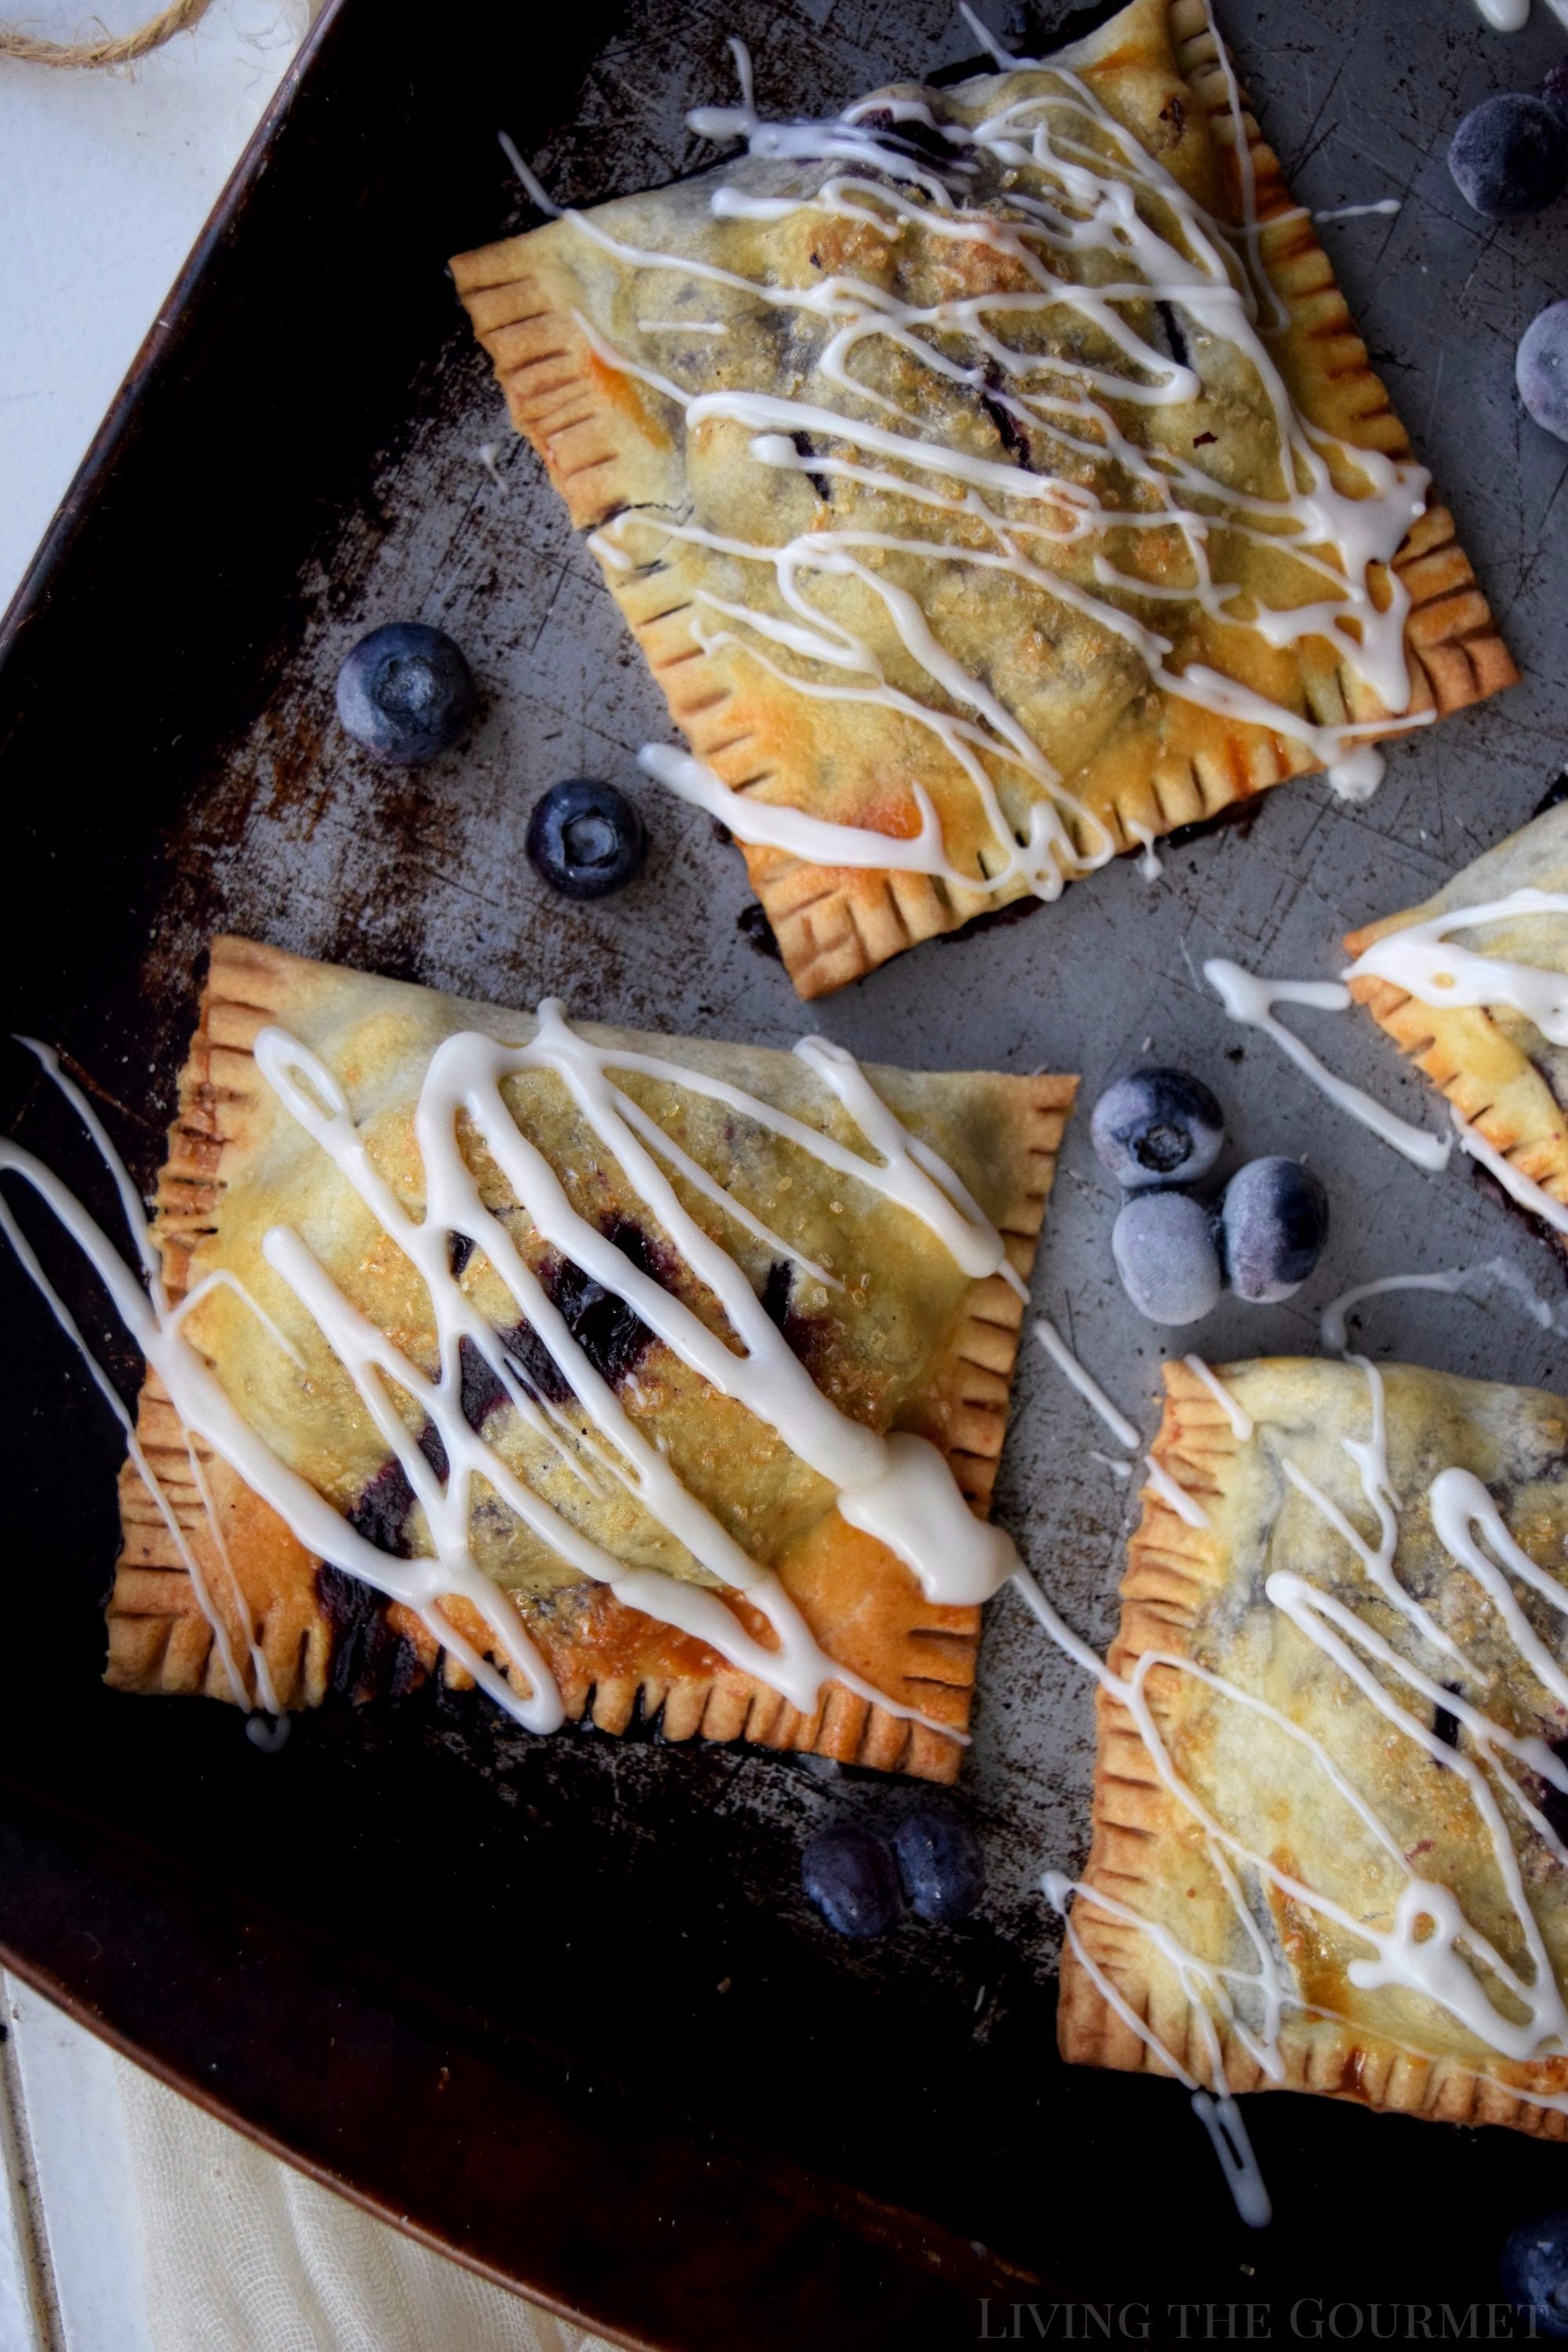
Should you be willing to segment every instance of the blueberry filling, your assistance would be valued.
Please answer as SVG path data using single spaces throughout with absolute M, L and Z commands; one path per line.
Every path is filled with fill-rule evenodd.
M 878 108 L 857 116 L 855 128 L 872 133 L 882 146 L 916 157 L 935 166 L 942 173 L 953 170 L 956 152 L 938 125 L 913 120 L 896 121 L 890 109 Z
M 472 1256 L 476 1244 L 470 1237 L 460 1233 L 454 1232 L 448 1234 L 448 1261 L 450 1272 L 454 1279 L 459 1278 Z
M 1568 1795 L 1548 1783 L 1542 1782 L 1537 1802 L 1541 1811 L 1560 1840 L 1568 1843 Z M 1548 1741 L 1553 1755 L 1560 1763 L 1568 1764 L 1568 1738 Z
M 367 1541 L 396 1559 L 412 1557 L 407 1528 L 414 1507 L 414 1493 L 401 1464 L 395 1458 L 386 1461 L 365 1486 L 347 1514 L 349 1525 Z
M 765 1312 L 795 1355 L 808 1366 L 816 1353 L 823 1328 L 815 1318 L 794 1312 L 791 1306 L 795 1269 L 788 1260 L 780 1260 L 771 1263 L 760 1301 Z
M 458 1341 L 460 1410 L 469 1427 L 479 1433 L 489 1416 L 509 1402 L 508 1393 L 500 1378 L 471 1339 L 464 1335 Z
M 562 1313 L 574 1339 L 602 1377 L 615 1386 L 634 1372 L 654 1342 L 654 1335 L 626 1301 L 567 1260 L 542 1274 L 545 1287 Z M 605 1235 L 640 1273 L 662 1284 L 665 1278 L 643 1230 L 626 1219 L 616 1219 Z
M 1029 437 L 1021 420 L 1005 400 L 995 396 L 1004 391 L 1004 378 L 994 363 L 989 363 L 986 372 L 987 390 L 982 394 L 981 404 L 995 428 L 1004 446 L 1017 464 L 1026 470 L 1034 471 Z
M 541 1270 L 542 1283 L 591 1364 L 614 1387 L 634 1372 L 654 1343 L 655 1335 L 625 1300 L 569 1261 L 559 1261 Z M 411 1557 L 410 1523 L 415 1506 L 414 1492 L 399 1461 L 385 1462 L 362 1490 L 347 1515 L 351 1526 L 378 1549 L 399 1559 Z M 535 1395 L 558 1407 L 573 1401 L 574 1391 L 540 1336 L 526 1320 L 498 1335 L 500 1345 Z M 503 1383 L 471 1339 L 459 1339 L 460 1409 L 469 1426 L 479 1432 L 490 1415 L 510 1400 Z M 637 1270 L 668 1288 L 667 1273 L 647 1236 L 631 1220 L 616 1219 L 605 1236 Z M 437 1476 L 445 1482 L 450 1469 L 446 1451 L 435 1424 L 426 1420 L 416 1443 Z M 809 1329 L 803 1318 L 786 1317 L 786 1322 Z
M 1154 305 L 1164 331 L 1171 354 L 1179 365 L 1191 369 L 1190 349 L 1180 316 L 1174 306 L 1167 301 L 1159 299 Z
M 316 1593 L 331 1634 L 330 1685 L 336 1695 L 359 1699 L 383 1694 L 395 1697 L 405 1696 L 420 1679 L 419 1659 L 411 1643 L 388 1625 L 385 1601 L 373 1588 L 326 1562 L 315 1572 Z
M 1447 1707 L 1438 1705 L 1435 1709 L 1433 1726 L 1434 1736 L 1449 1748 L 1457 1749 L 1458 1743 L 1459 1723 L 1458 1716 Z M 1445 1685 L 1445 1688 L 1452 1695 L 1458 1695 L 1458 1685 Z
M 795 430 L 789 436 L 797 455 L 805 459 L 813 458 L 819 454 L 812 436 L 805 430 Z M 807 467 L 805 477 L 811 484 L 818 498 L 825 502 L 830 501 L 832 494 L 830 480 L 826 475 Z

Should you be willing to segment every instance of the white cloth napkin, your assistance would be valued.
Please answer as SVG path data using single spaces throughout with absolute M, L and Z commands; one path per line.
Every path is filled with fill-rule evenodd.
M 552 2316 L 420 2244 L 279 2161 L 126 2061 L 115 2062 L 143 2235 L 149 2333 L 159 2352 L 613 2352 L 604 2339 Z

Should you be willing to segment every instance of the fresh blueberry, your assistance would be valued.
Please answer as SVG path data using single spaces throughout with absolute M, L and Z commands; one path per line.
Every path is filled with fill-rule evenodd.
M 1568 119 L 1568 58 L 1557 62 L 1548 71 L 1543 79 L 1542 94 L 1547 102 L 1558 109 L 1564 117 Z
M 336 690 L 337 714 L 345 730 L 387 763 L 408 766 L 425 763 L 452 746 L 466 730 L 473 713 L 475 698 L 472 676 L 460 648 L 443 632 L 421 624 L 395 623 L 373 630 L 354 646 L 339 670 Z
M 844 1823 L 819 1831 L 805 1846 L 802 1863 L 802 1884 L 807 1895 L 837 1934 L 857 1938 L 871 1938 L 887 1933 L 898 1920 L 901 1902 L 899 1874 L 891 1849 L 882 1838 L 860 1827 Z
M 1273 1304 L 1292 1295 L 1310 1275 L 1321 1255 L 1329 1230 L 1329 1199 L 1320 1178 L 1301 1163 L 1287 1157 L 1268 1157 L 1248 1162 L 1229 1181 L 1222 1205 L 1220 1244 L 1226 1276 L 1237 1295 L 1251 1303 Z
M 1090 1126 L 1091 1141 L 1101 1162 L 1127 1191 L 1187 1184 L 1206 1172 L 1218 1156 L 1224 1135 L 1223 1113 L 1214 1095 L 1201 1081 L 1181 1070 L 1155 1066 L 1141 1066 L 1114 1081 L 1095 1105 Z
M 1450 172 L 1463 197 L 1474 210 L 1490 218 L 1506 218 L 1538 211 L 1555 199 L 1568 184 L 1568 124 L 1560 107 L 1546 97 L 1511 92 L 1493 95 L 1464 117 L 1447 151 Z
M 1500 2264 L 1501 2282 L 1507 2300 L 1531 2316 L 1531 2332 L 1553 2337 L 1568 2336 L 1568 2212 L 1554 2211 L 1537 2216 L 1516 2227 L 1506 2241 Z
M 904 1815 L 893 1833 L 893 1844 L 904 1889 L 911 1908 L 923 1919 L 942 1922 L 959 1921 L 973 1910 L 983 1890 L 984 1874 L 981 1849 L 973 1832 L 959 1815 L 944 1809 L 921 1805 Z
M 1168 1327 L 1199 1321 L 1216 1306 L 1223 1284 L 1210 1216 L 1193 1197 L 1172 1190 L 1135 1193 L 1121 1208 L 1112 1231 L 1112 1249 L 1122 1285 L 1132 1305 L 1149 1320 Z
M 526 835 L 526 854 L 546 884 L 563 895 L 579 899 L 597 898 L 620 889 L 638 873 L 646 856 L 647 835 L 639 810 L 617 788 L 606 782 L 574 778 L 554 785 L 534 804 Z
M 1516 378 L 1521 401 L 1531 418 L 1545 430 L 1568 441 L 1568 299 L 1552 304 L 1535 318 L 1521 341 L 1516 360 Z

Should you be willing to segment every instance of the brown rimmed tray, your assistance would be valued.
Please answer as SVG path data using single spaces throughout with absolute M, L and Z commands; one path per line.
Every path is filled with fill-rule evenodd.
M 1251 2119 L 1281 2216 L 1264 2240 L 1236 2225 L 1177 2090 L 1063 2071 L 1052 2053 L 1051 1948 L 1034 1879 L 1082 1833 L 1089 1703 L 1005 1606 L 988 1633 L 971 1801 L 992 1848 L 992 1896 L 979 1923 L 854 1951 L 815 1925 L 795 1883 L 802 1834 L 866 1790 L 763 1758 L 580 1738 L 534 1743 L 434 1691 L 386 1711 L 330 1706 L 267 1758 L 223 1707 L 123 1698 L 100 1689 L 100 1601 L 114 1547 L 114 1433 L 8 1260 L 0 1259 L 6 1329 L 26 1337 L 4 1367 L 8 1684 L 0 1718 L 0 1951 L 11 1965 L 205 2103 L 401 2223 L 627 2341 L 684 2347 L 961 2344 L 1061 2294 L 1145 2303 L 1155 2336 L 1181 2301 L 1297 2299 L 1485 2300 L 1500 2236 L 1527 2206 L 1562 2201 L 1555 2152 L 1294 2101 L 1256 2102 Z M 835 104 L 872 81 L 963 52 L 946 0 L 745 0 L 721 17 L 668 0 L 548 13 L 467 0 L 437 22 L 397 0 L 335 0 L 291 75 L 144 351 L 9 620 L 0 694 L 0 785 L 12 817 L 6 1024 L 56 1040 L 94 1087 L 140 1180 L 151 1181 L 192 1014 L 202 940 L 225 924 L 321 954 L 521 1003 L 553 988 L 586 1014 L 784 1041 L 805 1025 L 780 970 L 754 952 L 742 887 L 704 824 L 654 803 L 655 865 L 623 900 L 563 919 L 521 866 L 521 817 L 556 774 L 631 772 L 626 746 L 663 725 L 581 556 L 504 428 L 441 265 L 521 216 L 491 134 L 501 120 L 567 197 L 631 187 L 696 161 L 679 110 L 727 88 L 726 32 L 748 34 L 773 107 Z M 1222 1045 L 1186 980 L 1179 944 L 1218 892 L 1281 969 L 1321 969 L 1322 908 L 1286 888 L 1302 874 L 1349 920 L 1402 903 L 1528 811 L 1562 758 L 1564 664 L 1540 613 L 1563 609 L 1562 559 L 1507 540 L 1496 360 L 1530 292 L 1492 289 L 1459 418 L 1427 408 L 1431 301 L 1411 253 L 1397 302 L 1365 271 L 1352 298 L 1415 376 L 1407 408 L 1494 593 L 1529 586 L 1510 632 L 1533 682 L 1483 722 L 1402 750 L 1373 813 L 1338 813 L 1316 786 L 1275 794 L 1252 834 L 1173 851 L 1164 896 L 1113 873 L 1036 919 L 907 959 L 823 1014 L 832 1034 L 891 1059 L 1104 1068 L 1158 1017 L 1163 1049 L 1207 1067 Z M 1414 174 L 1441 171 L 1440 128 L 1493 79 L 1466 0 L 1443 0 L 1456 29 L 1441 105 L 1374 73 L 1403 6 L 1323 0 L 1316 23 L 1270 0 L 1235 34 L 1290 165 L 1339 63 L 1364 115 L 1394 108 Z M 374 771 L 333 733 L 330 686 L 341 651 L 374 619 L 444 619 L 475 653 L 489 708 L 469 751 L 414 777 Z M 1060 1395 L 1026 1381 L 1004 1507 L 1086 1624 L 1104 1633 L 1119 1510 Z M 1152 1395 L 1146 1339 L 1105 1293 L 1101 1204 L 1076 1180 L 1059 1190 L 1041 1297 L 1071 1288 L 1111 1386 L 1135 1410 Z M 0 1119 L 106 1209 L 105 1190 L 30 1063 L 5 1049 Z M 1413 1197 L 1373 1158 L 1373 1206 L 1334 1286 L 1397 1262 Z M 1406 1345 L 1436 1361 L 1563 1383 L 1500 1328 L 1469 1360 L 1412 1312 Z M 1114 1016 L 1057 984 L 1134 934 L 1141 978 Z M 1287 1149 L 1276 1069 L 1229 1076 L 1258 1149 Z M 1452 222 L 1422 247 L 1440 288 L 1468 287 L 1482 241 Z M 1433 1264 L 1501 1245 L 1484 1203 L 1433 1232 Z M 1289 1318 L 1217 1331 L 1212 1351 L 1302 1342 Z M 1537 76 L 1553 47 L 1544 25 L 1506 52 L 1511 79 Z M 38 1220 L 26 1219 L 92 1329 L 103 1318 Z M 1344 1040 L 1353 1076 L 1388 1089 L 1375 1040 Z M 1515 442 L 1517 485 L 1544 515 L 1552 483 Z M 1549 224 L 1509 235 L 1549 285 Z M 1326 203 L 1368 194 L 1308 173 L 1301 192 Z

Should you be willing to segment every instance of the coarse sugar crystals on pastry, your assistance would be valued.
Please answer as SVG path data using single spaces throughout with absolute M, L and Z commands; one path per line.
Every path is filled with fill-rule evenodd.
M 1201 0 L 1137 0 L 1074 47 L 940 90 L 899 83 L 821 122 L 766 123 L 751 100 L 692 119 L 745 151 L 696 180 L 597 206 L 454 260 L 456 281 L 511 406 L 589 541 L 691 748 L 649 747 L 650 771 L 729 825 L 803 995 L 836 989 L 912 944 L 1028 892 L 1055 898 L 1068 878 L 1288 777 L 1321 766 L 1358 794 L 1380 773 L 1377 740 L 1489 695 L 1516 675 L 1466 559 L 1366 356 L 1306 212 L 1293 205 Z
M 788 1054 L 577 1026 L 552 1003 L 522 1015 L 222 938 L 216 942 L 157 1202 L 152 1305 L 120 1265 L 117 1298 L 149 1367 L 121 1493 L 123 1547 L 109 1609 L 110 1683 L 126 1690 L 204 1693 L 272 1710 L 407 1687 L 435 1668 L 484 1689 L 534 1730 L 576 1717 L 621 1732 L 639 1712 L 672 1738 L 742 1738 L 942 1780 L 956 1774 L 970 1706 L 981 1603 L 1016 1566 L 1011 1544 L 986 1522 L 1034 1246 L 1075 1081 L 865 1068 L 820 1038 Z
M 1129 1549 L 1120 1628 L 1100 1687 L 1091 1851 L 1077 1889 L 1052 1884 L 1069 1916 L 1058 2032 L 1069 2062 L 1175 2074 L 1205 2090 L 1306 2089 L 1418 2115 L 1568 2137 L 1568 1402 L 1537 1391 L 1481 1383 L 1407 1366 L 1281 1359 L 1217 1368 L 1167 1364 L 1165 1410 L 1152 1458 L 1195 1507 L 1184 1516 L 1153 1486 Z
M 1447 1097 L 1457 1139 L 1517 1201 L 1568 1246 L 1568 804 L 1558 803 L 1464 868 L 1426 902 L 1363 928 L 1345 940 L 1353 961 L 1345 975 L 1352 995 Z

